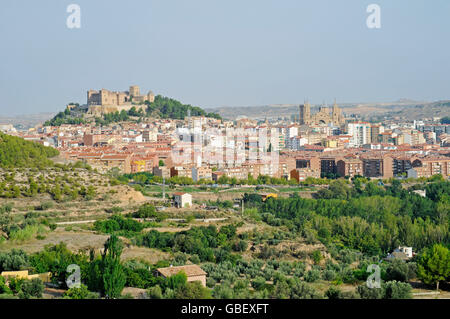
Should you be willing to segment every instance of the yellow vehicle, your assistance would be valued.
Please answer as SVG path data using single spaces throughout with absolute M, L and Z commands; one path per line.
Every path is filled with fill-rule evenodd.
M 264 194 L 260 195 L 262 196 L 262 201 L 266 201 L 267 199 L 271 197 L 275 199 L 278 198 L 278 194 L 274 193 L 270 193 L 268 194 Z

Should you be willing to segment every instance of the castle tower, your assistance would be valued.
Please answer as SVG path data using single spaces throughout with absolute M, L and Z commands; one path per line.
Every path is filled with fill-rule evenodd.
M 153 92 L 151 91 L 150 90 L 147 96 L 147 100 L 151 103 L 153 103 L 155 99 L 155 96 Z
M 139 86 L 130 86 L 129 93 L 129 95 L 135 97 L 140 96 L 140 90 Z

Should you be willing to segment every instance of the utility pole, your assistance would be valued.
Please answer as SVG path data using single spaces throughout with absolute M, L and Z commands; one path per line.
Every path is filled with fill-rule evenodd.
M 162 196 L 164 201 L 165 199 L 165 177 L 163 177 L 163 195 Z
M 243 218 L 244 212 L 244 200 L 242 197 L 241 202 L 241 214 Z

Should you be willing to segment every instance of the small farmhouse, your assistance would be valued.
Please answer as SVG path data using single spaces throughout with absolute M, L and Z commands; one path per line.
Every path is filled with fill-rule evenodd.
M 388 260 L 396 259 L 407 260 L 413 257 L 413 254 L 412 247 L 397 247 L 392 253 L 388 254 L 389 255 L 385 258 Z
M 14 277 L 20 279 L 26 279 L 30 280 L 36 278 L 37 278 L 41 279 L 43 283 L 49 283 L 51 280 L 51 274 L 50 272 L 38 274 L 29 275 L 28 270 L 25 270 L 21 271 L 3 271 L 0 275 L 1 276 L 8 279 Z
M 203 286 L 206 287 L 206 272 L 198 266 L 193 264 L 194 265 L 176 266 L 177 267 L 170 266 L 172 267 L 158 268 L 157 271 L 158 273 L 165 278 L 175 275 L 181 272 L 185 273 L 187 277 L 187 281 L 190 282 L 196 281 L 200 281 Z
M 175 193 L 174 196 L 174 203 L 175 207 L 180 208 L 191 207 L 192 205 L 192 195 L 187 193 Z

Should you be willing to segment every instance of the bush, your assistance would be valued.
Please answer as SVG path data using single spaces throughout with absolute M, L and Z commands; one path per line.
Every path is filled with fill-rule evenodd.
M 44 211 L 50 209 L 54 207 L 54 203 L 49 201 L 48 202 L 44 202 L 39 205 L 35 207 L 35 210 L 39 210 Z
M 385 284 L 384 293 L 384 298 L 387 299 L 411 299 L 412 297 L 411 291 L 412 289 L 411 285 L 407 283 L 399 282 L 395 281 L 390 281 Z
M 407 283 L 395 281 L 389 281 L 381 284 L 381 288 L 375 288 L 371 289 L 365 285 L 358 286 L 357 290 L 362 299 L 408 299 L 412 298 L 412 293 L 411 295 L 412 287 Z
M 113 206 L 113 207 L 105 209 L 105 210 L 107 213 L 116 214 L 121 212 L 125 210 L 121 207 L 117 206 Z
M 332 286 L 326 291 L 325 296 L 329 299 L 342 299 L 343 295 L 342 296 L 342 291 L 338 288 L 334 286 Z
M 409 279 L 410 273 L 407 263 L 401 260 L 396 259 L 391 261 L 387 267 L 386 272 L 386 279 L 387 281 L 391 281 L 395 280 L 396 281 L 405 282 Z
M 114 215 L 106 220 L 102 220 L 94 222 L 94 229 L 102 232 L 111 234 L 117 231 L 134 232 L 140 232 L 144 228 L 143 224 L 137 221 L 130 218 L 126 218 L 121 215 Z
M 20 270 L 28 266 L 29 264 L 29 259 L 27 254 L 22 250 L 17 249 L 13 249 L 9 252 L 5 253 L 0 253 L 0 272 L 5 271 L 15 271 Z
M 81 284 L 80 288 L 71 288 L 64 293 L 63 296 L 64 299 L 96 299 L 98 298 L 98 294 L 90 291 L 88 289 L 85 285 Z
M 312 254 L 312 256 L 311 257 L 314 263 L 314 264 L 318 265 L 323 258 L 322 254 L 320 250 L 315 250 Z
M 22 242 L 28 240 L 32 239 L 35 235 L 39 235 L 45 233 L 46 229 L 44 225 L 40 224 L 35 224 L 33 225 L 26 225 L 23 229 L 19 229 L 15 230 L 10 233 L 9 238 L 10 240 Z
M 305 280 L 310 283 L 314 282 L 320 279 L 320 271 L 316 269 L 311 269 L 306 273 Z
M 291 299 L 322 299 L 323 297 L 318 291 L 309 285 L 303 282 L 296 280 L 295 280 L 289 285 L 290 291 L 290 295 Z
M 140 206 L 138 210 L 137 211 L 133 213 L 133 217 L 138 218 L 152 218 L 156 217 L 156 210 L 154 206 L 150 204 L 145 204 L 141 206 Z
M 335 271 L 331 270 L 325 270 L 323 273 L 323 279 L 327 281 L 332 281 L 336 279 L 337 275 Z
M 384 291 L 383 288 L 372 288 L 372 289 L 366 286 L 366 284 L 364 284 L 357 287 L 357 291 L 363 300 L 364 299 L 383 299 L 384 295 Z
M 247 242 L 243 240 L 240 240 L 234 244 L 232 249 L 238 252 L 242 252 L 246 251 L 248 246 Z
M 155 286 L 150 288 L 149 288 L 147 292 L 149 298 L 152 299 L 162 299 L 163 297 L 163 295 L 161 287 L 158 285 Z
M 10 288 L 6 285 L 6 279 L 4 277 L 0 276 L 0 295 L 3 294 L 10 294 L 12 293 Z
M 205 288 L 199 281 L 195 281 L 193 282 L 189 282 L 186 284 L 177 288 L 175 291 L 175 298 L 178 299 L 209 299 L 211 298 L 211 294 L 209 290 L 210 289 Z
M 189 259 L 193 264 L 199 264 L 201 262 L 199 256 L 197 254 L 193 254 Z
M 263 290 L 261 289 L 265 288 L 266 280 L 264 277 L 259 277 L 261 276 L 257 277 L 251 282 L 252 287 L 257 290 Z
M 31 280 L 25 280 L 21 285 L 20 290 L 18 295 L 20 299 L 40 298 L 42 298 L 42 294 L 44 290 L 44 286 L 42 282 L 39 278 L 35 278 Z

